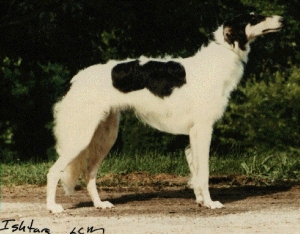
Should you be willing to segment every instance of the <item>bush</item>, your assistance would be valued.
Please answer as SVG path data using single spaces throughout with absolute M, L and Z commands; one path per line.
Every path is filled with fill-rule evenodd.
M 280 72 L 276 72 L 268 82 L 262 81 L 256 82 L 254 78 L 247 81 L 244 85 L 239 87 L 238 92 L 230 103 L 227 111 L 222 121 L 217 124 L 216 130 L 219 135 L 219 140 L 221 144 L 232 144 L 250 147 L 256 146 L 272 148 L 276 147 L 283 148 L 289 147 L 296 148 L 300 148 L 300 127 L 299 123 L 300 117 L 300 69 L 294 65 L 291 69 Z
M 1 103 L 0 132 L 0 147 L 1 161 L 15 159 L 47 159 L 47 151 L 53 146 L 54 142 L 52 135 L 52 105 L 64 92 L 66 85 L 63 85 L 69 77 L 69 71 L 64 66 L 56 64 L 49 63 L 45 65 L 37 63 L 33 63 L 24 65 L 21 58 L 13 59 L 6 57 L 3 61 L 1 67 L 2 74 L 1 81 L 0 97 Z

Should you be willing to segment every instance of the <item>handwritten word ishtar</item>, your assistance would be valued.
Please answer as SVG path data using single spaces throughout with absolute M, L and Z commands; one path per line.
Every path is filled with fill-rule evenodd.
M 8 219 L 2 221 L 3 225 L 3 228 L 1 224 L 0 227 L 0 234 L 2 230 L 3 231 L 17 232 L 32 233 L 42 233 L 51 234 L 51 232 L 50 228 L 39 228 L 34 226 L 34 220 L 31 220 L 30 225 L 26 225 L 24 221 L 19 222 L 14 219 Z M 92 225 L 91 227 L 87 227 L 86 229 L 82 227 L 80 228 L 74 228 L 68 233 L 73 234 L 78 234 L 93 233 L 99 231 L 103 234 L 104 234 L 104 228 L 94 228 Z
M 32 233 L 44 233 L 49 234 L 51 233 L 49 228 L 38 228 L 34 226 L 34 220 L 31 220 L 31 221 L 30 225 L 26 226 L 24 223 L 24 221 L 18 222 L 17 223 L 15 219 L 11 219 L 7 220 L 3 220 L 2 223 L 4 223 L 4 227 L 2 228 L 0 228 L 0 232 L 2 231 L 9 230 L 12 232 L 21 231 L 27 233 L 25 232 Z

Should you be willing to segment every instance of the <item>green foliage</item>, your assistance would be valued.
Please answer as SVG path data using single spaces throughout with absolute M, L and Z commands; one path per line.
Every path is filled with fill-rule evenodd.
M 73 0 L 62 2 L 51 0 L 38 1 L 21 0 L 17 1 L 0 1 L 0 59 L 1 63 L 0 84 L 0 156 L 2 161 L 37 159 L 53 159 L 55 155 L 53 148 L 54 142 L 51 131 L 52 125 L 52 106 L 68 88 L 66 84 L 78 70 L 96 63 L 103 63 L 111 59 L 120 59 L 145 55 L 156 57 L 168 54 L 176 57 L 180 56 L 185 57 L 193 55 L 206 40 L 206 36 L 227 18 L 241 13 L 254 11 L 265 14 L 279 14 L 284 16 L 286 23 L 281 33 L 269 35 L 257 40 L 252 48 L 244 79 L 238 91 L 234 95 L 224 119 L 217 124 L 212 147 L 216 149 L 234 145 L 238 147 L 274 147 L 299 149 L 299 91 L 300 37 L 299 27 L 300 17 L 298 10 L 300 6 L 299 0 L 254 1 L 244 0 L 217 0 L 167 1 L 151 0 L 139 1 Z M 188 137 L 168 135 L 151 129 L 133 119 L 131 113 L 125 113 L 123 117 L 116 149 L 134 153 L 136 149 L 147 151 L 173 152 L 186 146 L 188 141 Z
M 244 86 L 239 86 L 239 95 L 231 102 L 223 120 L 216 125 L 217 132 L 223 136 L 219 138 L 222 144 L 229 144 L 227 143 L 242 145 L 250 147 L 253 146 L 269 148 L 286 148 L 290 147 L 295 148 L 300 148 L 300 127 L 299 123 L 300 115 L 300 69 L 294 65 L 291 69 L 275 73 L 272 79 L 267 82 L 262 80 L 258 82 L 253 79 L 249 79 Z
M 2 60 L 1 68 L 2 76 L 0 77 L 1 81 L 1 90 L 0 94 L 1 104 L 0 131 L 0 149 L 1 161 L 7 161 L 21 159 L 47 159 L 46 150 L 52 147 L 54 143 L 51 131 L 52 121 L 53 121 L 52 112 L 52 105 L 64 92 L 64 84 L 69 76 L 69 71 L 63 65 L 48 63 L 44 65 L 37 63 L 27 64 L 21 58 L 13 59 L 6 57 Z

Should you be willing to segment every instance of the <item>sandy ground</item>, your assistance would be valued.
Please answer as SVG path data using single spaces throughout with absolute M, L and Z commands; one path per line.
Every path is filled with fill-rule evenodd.
M 1 214 L 0 233 L 56 233 L 60 234 L 71 233 L 94 233 L 98 234 L 139 233 L 211 233 L 215 234 L 222 233 L 300 233 L 300 185 L 284 186 L 258 187 L 252 185 L 244 186 L 230 186 L 223 183 L 211 185 L 211 192 L 213 199 L 222 201 L 226 208 L 215 210 L 211 210 L 195 205 L 193 191 L 185 187 L 186 178 L 173 178 L 162 183 L 143 183 L 143 185 L 108 187 L 101 188 L 100 193 L 103 200 L 109 200 L 117 207 L 111 210 L 98 210 L 93 207 L 85 188 L 81 188 L 71 197 L 66 197 L 59 186 L 58 190 L 57 201 L 64 206 L 65 210 L 62 214 L 51 214 L 45 208 L 45 187 L 28 186 L 2 187 Z

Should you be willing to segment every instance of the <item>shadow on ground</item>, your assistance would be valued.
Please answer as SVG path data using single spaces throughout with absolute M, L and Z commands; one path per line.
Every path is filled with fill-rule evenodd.
M 217 187 L 210 188 L 211 196 L 213 200 L 220 200 L 224 205 L 234 202 L 243 200 L 249 198 L 253 197 L 270 195 L 275 194 L 281 192 L 285 192 L 291 189 L 293 186 L 266 186 L 262 187 L 256 186 L 241 186 L 243 187 L 215 188 Z M 159 191 L 143 192 L 136 191 L 131 193 L 122 195 L 122 193 L 118 196 L 112 197 L 108 200 L 115 205 L 124 204 L 128 204 L 133 202 L 146 201 L 150 201 L 155 199 L 166 200 L 178 199 L 193 200 L 194 196 L 193 190 L 188 188 L 167 188 Z M 93 206 L 92 202 L 80 202 L 74 206 L 74 208 L 85 207 L 89 207 Z M 115 191 L 114 194 L 118 194 Z

